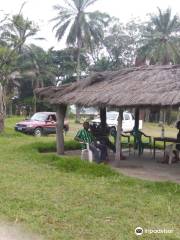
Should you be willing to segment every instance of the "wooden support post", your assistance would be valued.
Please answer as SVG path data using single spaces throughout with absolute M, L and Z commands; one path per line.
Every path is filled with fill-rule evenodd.
M 123 110 L 119 109 L 118 125 L 117 128 L 116 143 L 116 152 L 115 159 L 117 162 L 121 160 L 121 155 L 122 157 L 121 150 L 122 152 L 121 145 L 121 138 L 122 126 L 123 114 Z
M 64 136 L 63 131 L 64 125 L 64 121 L 66 113 L 67 106 L 65 105 L 61 105 L 57 106 L 57 114 L 56 112 L 57 117 L 56 132 L 56 138 L 57 150 L 57 154 L 60 155 L 64 155 Z
M 162 108 L 160 109 L 159 122 L 165 123 L 164 122 L 164 113 Z
M 177 112 L 177 121 L 179 121 L 180 119 L 180 107 L 178 107 Z
M 100 113 L 101 125 L 102 129 L 104 129 L 105 131 L 106 127 L 106 108 L 100 108 Z
M 139 108 L 135 108 L 135 129 L 137 129 L 138 131 L 139 127 Z

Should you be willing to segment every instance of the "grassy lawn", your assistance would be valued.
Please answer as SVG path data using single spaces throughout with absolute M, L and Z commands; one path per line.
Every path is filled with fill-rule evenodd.
M 160 137 L 161 135 L 161 127 L 159 127 L 157 123 L 144 123 L 143 126 L 143 131 L 148 135 L 155 137 Z M 173 126 L 167 126 L 166 124 L 165 129 L 165 136 L 168 137 L 176 137 L 177 135 L 177 129 Z
M 72 157 L 58 157 L 52 153 L 44 154 L 38 152 L 38 146 L 54 144 L 55 136 L 36 138 L 18 133 L 15 133 L 13 129 L 14 123 L 20 119 L 10 118 L 6 122 L 7 127 L 5 133 L 0 136 L 0 170 L 1 174 L 0 185 L 0 199 L 1 203 L 0 214 L 0 220 L 5 221 L 16 222 L 21 224 L 32 231 L 43 235 L 45 239 L 52 240 L 93 240 L 97 239 L 101 240 L 131 240 L 138 239 L 134 233 L 134 229 L 139 226 L 149 229 L 173 229 L 173 234 L 146 234 L 140 239 L 150 240 L 159 239 L 176 240 L 180 239 L 180 185 L 167 182 L 163 183 L 149 182 L 123 176 L 111 170 L 108 166 L 85 163 L 78 158 Z M 74 137 L 74 133 L 79 126 L 71 123 L 71 130 L 66 137 L 66 141 L 70 140 Z M 147 124 L 145 127 L 146 133 L 156 134 L 161 129 L 153 130 L 150 128 L 154 126 Z M 171 136 L 176 136 L 176 131 L 169 129 Z

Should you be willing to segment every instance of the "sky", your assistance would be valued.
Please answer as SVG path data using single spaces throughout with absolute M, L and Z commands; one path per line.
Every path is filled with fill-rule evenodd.
M 65 47 L 64 41 L 57 42 L 55 38 L 55 34 L 52 30 L 54 23 L 50 22 L 50 18 L 51 19 L 57 15 L 53 8 L 53 5 L 62 4 L 63 0 L 0 0 L 0 10 L 6 13 L 14 14 L 18 13 L 23 2 L 25 1 L 26 3 L 23 9 L 23 14 L 33 21 L 39 25 L 40 31 L 38 37 L 46 38 L 45 40 L 37 41 L 38 40 L 32 42 L 46 49 L 52 47 L 59 49 Z M 119 18 L 121 22 L 127 22 L 133 18 L 139 18 L 142 20 L 146 19 L 148 13 L 154 13 L 157 11 L 157 7 L 164 9 L 171 7 L 174 14 L 180 14 L 180 0 L 127 0 L 123 1 L 119 0 L 98 0 L 89 10 L 91 11 L 98 10 L 102 12 L 105 12 L 111 15 Z

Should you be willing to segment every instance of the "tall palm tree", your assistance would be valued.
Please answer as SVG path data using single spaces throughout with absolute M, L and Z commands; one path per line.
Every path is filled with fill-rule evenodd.
M 101 13 L 97 11 L 95 12 L 87 12 L 88 7 L 98 0 L 64 0 L 64 6 L 56 5 L 55 4 L 54 9 L 59 13 L 56 17 L 51 20 L 57 22 L 52 30 L 56 29 L 56 39 L 60 40 L 67 34 L 66 42 L 68 46 L 72 46 L 77 48 L 77 66 L 76 70 L 77 74 L 77 81 L 79 81 L 81 72 L 80 60 L 80 56 L 82 48 L 93 51 L 94 44 L 98 44 L 103 38 L 103 29 L 106 25 L 109 20 L 109 15 Z M 80 108 L 78 105 L 76 108 L 76 122 L 79 122 L 80 116 Z
M 32 37 L 35 36 L 38 31 L 39 31 L 37 26 L 34 25 L 33 22 L 27 19 L 26 20 L 22 14 L 16 14 L 18 15 L 13 15 L 9 22 L 4 26 L 5 30 L 2 35 L 2 39 L 3 37 L 9 45 L 13 48 L 16 48 L 17 51 L 20 55 L 23 46 L 27 40 L 27 39 Z
M 80 53 L 82 48 L 86 49 L 93 49 L 93 42 L 98 43 L 102 40 L 103 36 L 103 28 L 107 23 L 109 19 L 108 15 L 98 12 L 99 11 L 93 12 L 86 12 L 89 6 L 96 2 L 98 0 L 64 0 L 64 6 L 57 5 L 53 8 L 58 12 L 57 17 L 53 18 L 52 21 L 57 21 L 53 29 L 56 29 L 56 39 L 61 40 L 66 34 L 66 42 L 68 46 L 72 46 L 77 48 L 77 81 L 81 80 L 80 79 Z
M 6 114 L 6 107 L 3 107 L 7 104 L 6 97 L 6 88 L 8 88 L 10 83 L 9 78 L 8 78 L 10 73 L 14 71 L 15 67 L 15 63 L 14 63 L 19 57 L 22 53 L 22 49 L 27 39 L 33 36 L 37 33 L 38 29 L 38 27 L 34 25 L 32 21 L 29 20 L 24 18 L 21 12 L 23 5 L 22 5 L 21 9 L 19 13 L 19 14 L 14 15 L 10 18 L 6 18 L 5 21 L 6 20 L 1 27 L 0 36 L 0 56 L 1 54 L 0 61 L 0 91 L 2 92 L 0 102 L 2 112 L 0 117 L 2 121 L 0 122 L 4 122 L 4 118 Z M 1 133 L 1 128 L 0 131 Z
M 138 56 L 150 61 L 150 63 L 155 64 L 157 63 L 162 64 L 168 64 L 172 63 L 173 64 L 180 63 L 180 20 L 178 16 L 179 15 L 176 15 L 172 16 L 171 9 L 169 8 L 164 11 L 158 8 L 158 14 L 156 15 L 151 15 L 151 17 L 150 21 L 146 27 L 145 27 L 143 35 L 142 33 L 141 46 L 138 51 Z

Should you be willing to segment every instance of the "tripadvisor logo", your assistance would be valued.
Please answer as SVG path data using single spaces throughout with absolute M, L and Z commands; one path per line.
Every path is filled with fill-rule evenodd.
M 135 234 L 138 236 L 142 235 L 143 233 L 143 229 L 141 227 L 137 227 L 135 230 Z

